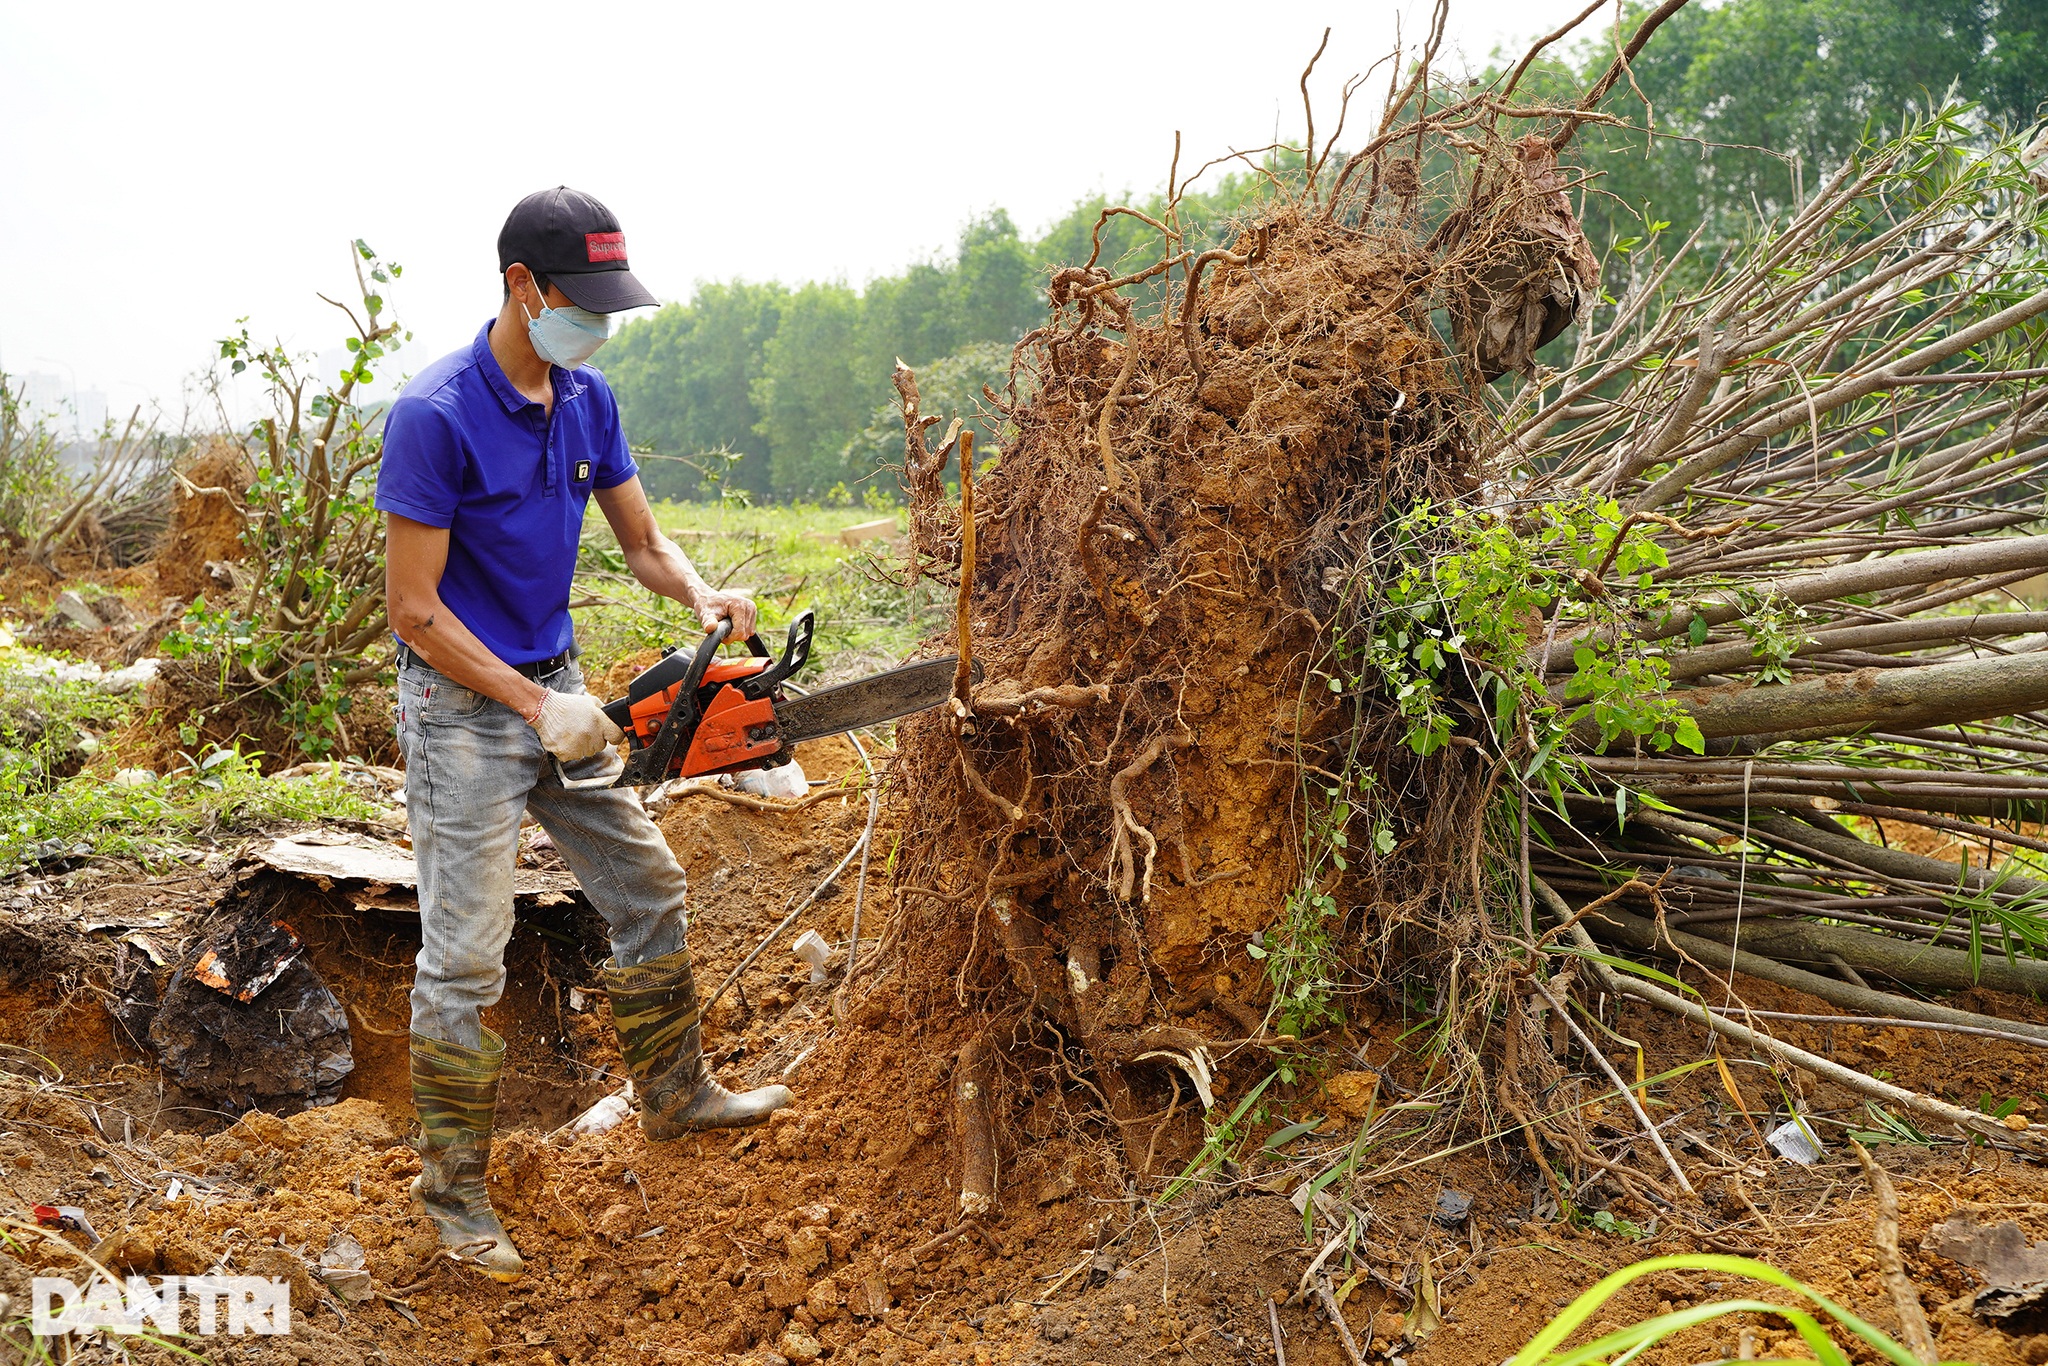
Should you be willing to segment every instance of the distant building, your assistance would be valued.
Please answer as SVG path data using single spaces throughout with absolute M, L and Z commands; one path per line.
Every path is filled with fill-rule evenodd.
M 7 381 L 29 413 L 40 419 L 59 436 L 73 441 L 97 439 L 107 420 L 108 396 L 97 388 L 77 389 L 63 376 L 42 372 L 21 372 L 7 375 Z
M 62 376 L 41 372 L 25 372 L 8 376 L 25 410 L 68 435 L 75 435 L 70 405 L 71 386 Z
M 78 389 L 74 393 L 74 404 L 79 436 L 85 439 L 90 439 L 98 435 L 106 426 L 108 419 L 108 398 L 105 392 L 97 388 Z

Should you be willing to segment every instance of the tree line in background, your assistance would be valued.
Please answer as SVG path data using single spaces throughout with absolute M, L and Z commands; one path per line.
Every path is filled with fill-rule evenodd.
M 717 282 L 622 329 L 604 358 L 631 440 L 659 458 L 643 461 L 643 478 L 657 497 L 690 498 L 737 489 L 756 499 L 815 500 L 882 496 L 871 475 L 901 450 L 890 375 L 897 357 L 919 369 L 927 409 L 975 419 L 982 386 L 1002 384 L 1013 342 L 1044 317 L 1043 287 L 1053 267 L 1089 260 L 1105 195 L 1082 200 L 1037 239 L 1025 239 L 1004 209 L 969 221 L 949 258 L 922 262 L 856 290 L 842 282 Z M 1937 108 L 1953 82 L 1990 122 L 2026 126 L 2048 91 L 2048 0 L 1733 0 L 1717 7 L 1689 6 L 1667 23 L 1607 102 L 1613 113 L 1639 126 L 1582 129 L 1580 162 L 1592 172 L 1582 195 L 1588 232 L 1600 248 L 1643 236 L 1657 223 L 1734 242 L 1759 212 L 1775 213 L 1818 186 L 1870 132 Z M 1178 201 L 1190 245 L 1223 242 L 1234 218 L 1262 200 L 1267 179 L 1244 168 Z M 1519 99 L 1579 89 L 1611 59 L 1611 40 L 1589 40 L 1525 74 Z M 1101 227 L 1103 264 L 1156 244 L 1156 233 L 1137 220 L 1118 216 Z M 1001 439 L 983 412 L 977 441 L 985 448 Z M 1620 20 L 1627 33 L 1648 7 L 1637 3 Z M 1157 193 L 1139 206 L 1159 218 L 1166 196 Z
M 1681 236 L 1704 224 L 1709 240 L 1736 241 L 1760 212 L 1773 216 L 1818 188 L 1867 139 L 1940 109 L 1952 84 L 1962 99 L 1975 102 L 1986 122 L 2019 130 L 2034 123 L 2048 94 L 2048 0 L 1736 0 L 1708 9 L 1696 1 L 1666 21 L 1606 101 L 1605 109 L 1639 126 L 1650 121 L 1658 136 L 1612 127 L 1582 127 L 1576 161 L 1593 171 L 1583 217 L 1597 247 L 1641 233 L 1656 219 Z M 1585 44 L 1546 71 L 1531 71 L 1523 95 L 1582 90 L 1588 71 L 1611 60 L 1612 39 Z M 1622 17 L 1624 34 L 1649 7 L 1637 2 Z
M 689 498 L 721 485 L 761 498 L 818 500 L 839 490 L 860 496 L 860 482 L 902 448 L 889 377 L 898 358 L 919 369 L 929 408 L 974 418 L 983 384 L 1003 384 L 1012 344 L 1044 315 L 1043 285 L 1052 266 L 1088 260 L 1105 196 L 1083 200 L 1037 240 L 1023 239 L 1007 212 L 996 209 L 967 223 L 950 258 L 922 262 L 856 290 L 842 282 L 717 282 L 701 284 L 693 298 L 625 326 L 607 348 L 602 368 L 618 395 L 629 440 L 669 459 L 643 460 L 643 481 L 656 496 Z M 1247 172 L 1223 177 L 1209 192 L 1184 195 L 1180 209 L 1192 232 L 1221 232 L 1233 214 L 1259 197 L 1263 181 Z M 1102 227 L 1102 261 L 1109 265 L 1157 236 L 1137 220 L 1119 217 Z M 984 417 L 976 436 L 984 449 L 999 437 Z M 1148 211 L 1163 210 L 1163 196 L 1154 196 Z

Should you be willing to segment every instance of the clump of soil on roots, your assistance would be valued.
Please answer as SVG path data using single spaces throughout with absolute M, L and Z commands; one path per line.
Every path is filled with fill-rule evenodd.
M 1273 923 L 1302 881 L 1302 774 L 1355 735 L 1356 706 L 1327 685 L 1336 576 L 1391 507 L 1454 497 L 1472 482 L 1464 455 L 1471 402 L 1427 318 L 1430 261 L 1398 234 L 1367 233 L 1290 205 L 1244 232 L 1182 317 L 1142 323 L 1100 267 L 1064 270 L 1053 279 L 1054 321 L 1019 345 L 1019 374 L 1030 396 L 1008 412 L 1019 432 L 977 498 L 972 651 L 986 672 L 969 720 L 931 712 L 905 723 L 896 789 L 909 798 L 898 888 L 912 982 L 934 1002 L 986 1011 L 985 1047 L 1009 1063 L 998 1119 L 1023 1109 L 1037 1089 L 1076 1090 L 1054 1059 L 1026 1057 L 1047 1022 L 1091 1059 L 1130 1173 L 1144 1178 L 1182 1160 L 1202 1134 L 1191 1089 L 1220 1043 L 1259 1033 L 1261 973 L 1241 945 Z M 960 531 L 929 498 L 923 519 L 956 555 Z M 1247 1065 L 1216 1086 L 1257 1079 Z M 914 492 L 924 454 L 909 452 Z

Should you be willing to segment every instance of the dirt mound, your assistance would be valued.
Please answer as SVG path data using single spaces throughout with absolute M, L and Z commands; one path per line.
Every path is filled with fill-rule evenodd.
M 245 754 L 260 753 L 266 773 L 288 768 L 308 758 L 282 704 L 273 693 L 259 692 L 240 697 L 221 692 L 219 663 L 202 658 L 163 660 L 145 695 L 145 704 L 112 740 L 111 751 L 121 756 L 123 765 L 167 772 L 211 750 L 239 745 Z M 339 715 L 330 757 L 348 756 L 388 767 L 400 763 L 391 688 L 367 682 L 345 688 L 348 709 Z
M 236 1120 L 187 1108 L 118 1037 L 94 987 L 121 939 L 64 968 L 23 931 L 0 944 L 0 1016 L 9 1044 L 41 1043 L 65 1077 L 21 1059 L 0 1070 L 0 1172 L 16 1203 L 80 1205 L 104 1240 L 102 1259 L 143 1274 L 197 1274 L 215 1266 L 292 1278 L 304 1358 L 324 1363 L 661 1362 L 764 1366 L 774 1359 L 943 1364 L 1270 1360 L 1265 1302 L 1277 1295 L 1289 1362 L 1341 1366 L 1341 1348 L 1319 1308 L 1293 1299 L 1305 1267 L 1339 1228 L 1319 1216 L 1311 1238 L 1283 1195 L 1354 1142 L 1352 1125 L 1245 1148 L 1222 1180 L 1131 1222 L 1122 1159 L 1057 1086 L 1035 1092 L 1005 1150 L 1003 1220 L 960 1235 L 951 1082 L 955 1055 L 982 1027 L 970 1012 L 925 1010 L 897 967 L 886 967 L 840 1008 L 786 949 L 801 928 L 844 942 L 855 896 L 850 873 L 767 952 L 710 1020 L 709 1048 L 729 1086 L 790 1080 L 799 1103 L 767 1129 L 650 1145 L 631 1126 L 564 1144 L 547 1136 L 619 1080 L 607 1015 L 587 976 L 604 943 L 587 909 L 523 916 L 511 946 L 507 997 L 489 1018 L 513 1046 L 491 1189 L 533 1270 L 508 1288 L 432 1263 L 433 1235 L 407 1212 L 410 1110 L 405 1068 L 405 991 L 417 920 L 337 909 L 314 889 L 284 911 L 351 1019 L 356 1066 L 334 1108 Z M 1868 1118 L 1856 1098 L 1731 1062 L 1754 1113 L 1737 1110 L 1711 1067 L 1658 1086 L 1674 1142 L 1722 1166 L 1701 1205 L 1674 1214 L 1591 1174 L 1570 1213 L 1543 1206 L 1545 1187 L 1483 1146 L 1434 1155 L 1353 1195 L 1370 1215 L 1330 1263 L 1351 1333 L 1373 1356 L 1435 1366 L 1502 1361 L 1576 1292 L 1640 1256 L 1705 1249 L 1766 1257 L 1884 1327 L 1896 1322 L 1867 1250 L 1872 1209 L 1837 1135 Z M 859 836 L 865 803 L 834 797 L 793 818 L 695 797 L 659 816 L 691 877 L 692 938 L 710 981 L 721 980 Z M 2031 1346 L 1968 1317 L 1972 1278 L 1917 1247 L 1927 1227 L 1960 1209 L 1995 1205 L 2041 1238 L 2048 1180 L 1968 1146 L 1876 1148 L 1900 1188 L 1908 1262 L 1950 1357 L 2017 1366 Z M 1878 1058 L 1902 1083 L 1973 1103 L 1977 1090 L 2017 1097 L 2038 1118 L 2039 1054 L 1926 1031 L 1787 1025 L 1788 1037 L 1843 1058 Z M 1438 1061 L 1399 1013 L 1355 1022 L 1356 1066 L 1410 1092 L 1426 1086 Z M 384 1300 L 323 1309 L 307 1267 L 340 1231 L 358 1240 Z M 120 920 L 212 898 L 231 883 L 225 871 L 91 894 L 97 915 Z M 1642 1042 L 1651 1074 L 1698 1059 L 1697 1030 L 1633 1003 L 1608 1017 L 1612 1029 Z M 1687 1274 L 1645 1281 L 1598 1317 L 1609 1326 L 1672 1306 L 1746 1293 L 1737 1281 Z M 1305 1074 L 1273 1085 L 1251 1138 L 1274 1137 L 1287 1117 L 1335 1113 L 1346 1092 Z M 1816 1119 L 1831 1153 L 1813 1169 L 1776 1159 L 1753 1136 L 1782 1120 L 1785 1095 Z M 1738 1321 L 1725 1319 L 1650 1359 L 1670 1363 L 1736 1354 Z M 1416 1345 L 1406 1321 L 1423 1258 L 1431 1263 L 1445 1325 Z M 1737 977 L 1734 988 L 1758 1009 L 1827 1010 L 1787 991 Z M 68 1258 L 45 1243 L 0 1264 L 0 1289 Z M 1588 1111 L 1595 1142 L 1623 1142 L 1633 1121 L 1610 1099 Z M 834 780 L 856 763 L 843 741 L 801 755 L 813 776 Z M 1475 1197 L 1463 1223 L 1435 1217 L 1445 1190 Z M 1747 1316 L 1760 1348 L 1783 1338 L 1783 1323 Z M 2002 998 L 1977 1005 L 2040 1019 L 2043 1007 Z
M 207 441 L 182 469 L 174 498 L 172 521 L 155 554 L 160 591 L 190 603 L 203 596 L 222 597 L 225 587 L 207 565 L 237 563 L 247 556 L 242 536 L 247 526 L 245 494 L 255 471 L 241 445 L 224 437 Z
M 19 1202 L 81 1205 L 103 1239 L 101 1259 L 142 1274 L 197 1274 L 214 1266 L 293 1278 L 301 1330 L 327 1363 L 494 1361 L 736 1363 L 810 1360 L 891 1363 L 1221 1361 L 1270 1359 L 1267 1301 L 1276 1299 L 1289 1362 L 1341 1366 L 1333 1327 L 1295 1292 L 1329 1225 L 1304 1240 L 1300 1213 L 1270 1188 L 1287 1165 L 1255 1147 L 1238 1179 L 1118 1236 L 1123 1221 L 1075 1185 L 1103 1175 L 1106 1155 L 1057 1132 L 1022 1144 L 1008 1216 L 997 1230 L 940 1241 L 957 1201 L 947 1133 L 950 1053 L 972 1021 L 918 1019 L 889 980 L 833 1025 L 829 1002 L 783 961 L 753 978 L 753 1021 L 714 1028 L 728 1084 L 791 1076 L 800 1103 L 766 1129 L 649 1145 L 632 1128 L 550 1144 L 551 1116 L 516 1110 L 492 1163 L 493 1197 L 529 1261 L 530 1276 L 510 1288 L 432 1264 L 432 1232 L 404 1211 L 414 1158 L 398 1067 L 359 1069 L 340 1105 L 283 1119 L 258 1113 L 207 1134 L 137 1125 L 125 1143 L 121 1109 L 74 1087 L 0 1074 L 0 1173 Z M 1829 1138 L 1830 1157 L 1808 1169 L 1765 1154 L 1708 1069 L 1666 1088 L 1676 1141 L 1709 1143 L 1731 1155 L 1730 1183 L 1681 1218 L 1595 1185 L 1571 1218 L 1531 1211 L 1531 1184 L 1501 1179 L 1496 1159 L 1476 1149 L 1428 1163 L 1369 1192 L 1369 1217 L 1328 1265 L 1345 1287 L 1348 1330 L 1372 1357 L 1443 1366 L 1504 1360 L 1569 1299 L 1604 1274 L 1643 1256 L 1706 1249 L 1767 1258 L 1885 1328 L 1896 1320 L 1868 1249 L 1872 1209 L 1830 1119 L 1858 1108 L 1821 1088 L 1803 1098 Z M 1907 1264 L 1939 1332 L 1944 1357 L 2013 1366 L 2030 1358 L 2031 1341 L 1990 1330 L 1967 1314 L 1974 1278 L 1918 1246 L 1932 1224 L 1962 1209 L 2019 1217 L 2030 1238 L 2047 1235 L 2048 1181 L 2038 1168 L 1987 1164 L 1973 1149 L 1878 1146 L 1900 1189 Z M 377 1286 L 405 1301 L 348 1305 L 346 1324 L 320 1305 L 298 1251 L 315 1258 L 338 1231 L 359 1241 Z M 1634 1286 L 1595 1319 L 1599 1327 L 1749 1291 L 1724 1275 L 1668 1272 Z M 1648 1360 L 1668 1363 L 1737 1356 L 1739 1330 L 1788 1349 L 1783 1322 L 1749 1314 L 1697 1330 Z M 1612 1024 L 1645 1044 L 1653 1071 L 1694 1058 L 1697 1045 L 1681 1022 L 1629 1005 Z M 1969 1043 L 1900 1030 L 1888 1059 L 1907 1083 L 1931 1086 Z M 373 981 L 395 942 L 370 936 L 322 952 L 356 956 L 354 974 L 322 967 L 344 997 Z M 1371 1064 L 1409 1084 L 1425 1079 L 1431 1060 L 1388 1028 L 1374 1031 Z M 750 943 L 762 924 L 733 919 L 748 902 L 706 896 L 698 924 L 706 939 Z M 1430 1259 L 1444 1325 L 1415 1344 L 1405 1327 L 1422 1259 Z M 731 808 L 722 836 L 745 831 L 758 857 L 784 845 L 762 815 Z M 1447 1226 L 1434 1216 L 1445 1189 L 1477 1195 L 1470 1218 Z M 535 1005 L 517 970 L 510 1005 L 534 1036 Z M 1738 978 L 1758 1006 L 1799 1003 Z M 1316 1086 L 1305 1079 L 1281 1105 L 1313 1104 Z M 54 1268 L 66 1259 L 45 1245 L 25 1261 Z M 1595 1132 L 1626 1131 L 1610 1103 Z M 369 1021 L 391 1021 L 369 997 Z
M 632 680 L 663 657 L 659 649 L 645 649 L 630 653 L 622 658 L 609 663 L 599 660 L 585 660 L 586 687 L 594 695 L 604 699 L 624 697 Z
M 171 1106 L 139 1117 L 149 1156 L 126 1159 L 183 1173 L 185 1195 L 164 1199 L 165 1180 L 136 1202 L 83 1176 L 80 1151 L 52 1138 L 35 1193 L 86 1206 L 120 1266 L 157 1274 L 221 1262 L 245 1270 L 289 1247 L 318 1252 L 337 1229 L 358 1238 L 381 1287 L 407 1287 L 417 1326 L 381 1303 L 351 1307 L 342 1361 L 452 1362 L 545 1348 L 558 1360 L 705 1360 L 785 1342 L 899 1361 L 913 1359 L 970 1317 L 1094 1232 L 1089 1212 L 1072 1197 L 1092 1155 L 1057 1136 L 1023 1160 L 1020 1176 L 1046 1192 L 1044 1207 L 1007 1225 L 1001 1244 L 953 1241 L 893 1262 L 950 1224 L 945 1074 L 960 1024 L 914 1018 L 895 974 L 879 972 L 839 1016 L 830 996 L 787 951 L 787 940 L 809 927 L 844 946 L 857 882 L 849 871 L 710 1015 L 708 1045 L 725 1081 L 738 1087 L 781 1077 L 798 1087 L 799 1105 L 765 1130 L 648 1146 L 633 1126 L 559 1146 L 546 1136 L 620 1081 L 607 1011 L 588 974 L 606 949 L 588 910 L 550 921 L 524 915 L 511 947 L 507 998 L 486 1017 L 511 1043 L 492 1191 L 533 1271 L 509 1291 L 431 1267 L 432 1230 L 406 1215 L 405 1187 L 417 1165 L 401 1141 L 411 1114 L 405 1079 L 405 966 L 417 946 L 416 920 L 335 910 L 314 888 L 286 913 L 354 1026 L 355 1065 L 339 1105 L 279 1119 L 259 1112 L 207 1137 L 222 1121 Z M 831 868 L 865 825 L 866 802 L 854 796 L 817 803 L 799 819 L 694 797 L 660 816 L 692 879 L 692 936 L 709 989 Z M 834 781 L 855 763 L 848 744 L 806 745 L 799 757 L 813 776 Z M 80 1060 L 74 1078 L 88 1085 L 119 1072 L 126 1053 Z M 118 1108 L 76 1123 L 122 1131 Z M 951 1307 L 929 1323 L 933 1296 Z

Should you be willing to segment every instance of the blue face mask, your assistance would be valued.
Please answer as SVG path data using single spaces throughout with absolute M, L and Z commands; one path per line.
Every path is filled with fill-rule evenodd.
M 565 370 L 580 368 L 611 336 L 611 316 L 570 305 L 562 308 L 544 307 L 539 317 L 528 316 L 529 337 L 536 353 L 543 359 Z

